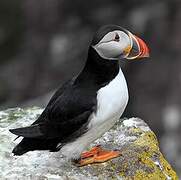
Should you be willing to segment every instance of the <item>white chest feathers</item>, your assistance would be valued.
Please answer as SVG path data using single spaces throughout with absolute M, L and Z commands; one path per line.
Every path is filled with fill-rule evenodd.
M 104 87 L 100 89 L 97 93 L 97 108 L 96 112 L 93 113 L 90 120 L 89 127 L 93 127 L 94 125 L 98 125 L 103 123 L 107 121 L 111 121 L 113 119 L 117 119 L 121 116 L 125 109 L 128 101 L 128 91 L 127 84 L 125 78 L 121 69 L 120 68 L 118 75 L 108 84 Z
M 69 143 L 62 147 L 61 152 L 70 159 L 72 158 L 75 159 L 79 158 L 82 151 L 84 151 L 88 145 L 99 137 L 107 131 L 113 126 L 115 122 L 122 114 L 123 113 L 128 101 L 128 91 L 126 81 L 122 72 L 120 68 L 120 70 L 118 74 L 109 84 L 102 88 L 97 92 L 97 110 L 90 117 L 88 127 L 89 130 L 81 136 L 74 141 L 70 143 Z

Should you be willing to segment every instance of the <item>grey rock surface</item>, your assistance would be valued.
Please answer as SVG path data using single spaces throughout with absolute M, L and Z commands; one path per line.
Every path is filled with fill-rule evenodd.
M 94 142 L 91 146 L 97 145 L 98 144 L 107 149 L 117 149 L 121 151 L 121 156 L 104 163 L 90 165 L 82 167 L 77 167 L 73 164 L 65 159 L 59 152 L 54 153 L 46 151 L 39 151 L 29 152 L 21 156 L 13 156 L 11 152 L 13 148 L 21 139 L 14 140 L 16 136 L 10 133 L 7 129 L 29 125 L 36 119 L 43 109 L 35 107 L 33 108 L 29 108 L 23 109 L 17 108 L 5 110 L 0 112 L 0 179 L 11 179 L 15 180 L 17 179 L 40 180 L 48 179 L 52 180 L 61 179 L 81 180 L 88 179 L 142 179 L 178 179 L 177 175 L 165 159 L 159 150 L 158 143 L 156 137 L 145 122 L 138 118 L 122 119 L 111 129 L 100 138 Z

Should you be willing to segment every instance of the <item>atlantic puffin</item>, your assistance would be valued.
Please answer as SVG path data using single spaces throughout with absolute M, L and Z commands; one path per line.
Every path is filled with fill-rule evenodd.
M 149 57 L 149 50 L 144 41 L 127 30 L 117 25 L 104 25 L 94 35 L 88 50 L 88 56 L 84 67 L 80 73 L 62 85 L 52 97 L 43 112 L 33 124 L 27 127 L 12 129 L 9 131 L 19 137 L 22 136 L 22 140 L 12 151 L 14 155 L 21 155 L 29 151 L 40 150 L 59 151 L 70 160 L 74 160 L 81 166 L 91 163 L 98 162 L 103 162 L 121 155 L 119 151 L 112 151 L 106 150 L 98 146 L 94 147 L 89 151 L 84 152 L 88 146 L 112 127 L 115 123 L 120 118 L 126 107 L 128 102 L 128 90 L 126 81 L 122 71 L 119 65 L 119 60 L 133 59 L 137 59 L 145 57 Z

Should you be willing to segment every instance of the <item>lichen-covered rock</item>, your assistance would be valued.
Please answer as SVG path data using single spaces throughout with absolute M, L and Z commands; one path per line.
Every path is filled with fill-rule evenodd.
M 104 163 L 90 165 L 82 167 L 76 167 L 71 162 L 67 162 L 61 155 L 59 151 L 55 153 L 44 151 L 39 151 L 29 152 L 19 157 L 12 156 L 11 152 L 13 148 L 20 140 L 13 141 L 16 136 L 10 133 L 7 129 L 18 127 L 22 127 L 32 123 L 43 110 L 39 108 L 30 108 L 24 109 L 16 108 L 0 112 L 0 179 L 14 179 L 12 180 L 21 179 L 30 179 L 34 180 L 39 179 L 43 180 L 48 179 L 52 180 L 57 179 L 85 180 L 90 179 L 139 179 L 151 179 L 155 180 L 162 179 L 174 180 L 178 178 L 175 172 L 170 165 L 164 158 L 161 152 L 159 151 L 158 142 L 155 135 L 144 121 L 138 118 L 122 119 L 109 131 L 91 145 L 99 144 L 108 149 L 117 149 L 121 151 L 121 156 Z

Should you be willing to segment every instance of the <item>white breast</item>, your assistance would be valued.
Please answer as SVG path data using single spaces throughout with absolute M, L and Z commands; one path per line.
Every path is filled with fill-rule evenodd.
M 89 127 L 102 123 L 108 120 L 110 120 L 116 117 L 119 118 L 122 114 L 124 111 L 128 101 L 128 90 L 126 81 L 121 69 L 120 68 L 118 75 L 107 85 L 99 90 L 97 94 L 97 110 L 94 114 L 93 112 L 89 125 Z
M 121 68 L 117 76 L 106 86 L 100 89 L 97 94 L 97 111 L 93 113 L 90 117 L 90 121 L 88 125 L 88 131 L 74 141 L 69 143 L 62 147 L 61 151 L 63 155 L 64 155 L 69 159 L 76 159 L 80 157 L 81 152 L 85 150 L 88 146 L 88 145 L 99 137 L 107 131 L 114 125 L 115 121 L 119 119 L 119 118 L 122 114 L 123 113 L 128 101 L 128 91 L 126 81 L 122 72 Z

